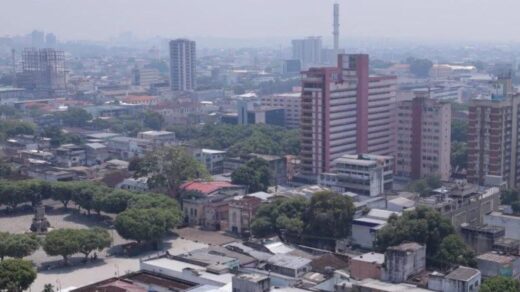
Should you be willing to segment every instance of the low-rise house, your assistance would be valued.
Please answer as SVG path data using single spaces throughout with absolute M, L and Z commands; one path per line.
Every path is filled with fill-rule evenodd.
M 180 186 L 181 192 L 192 194 L 192 196 L 187 195 L 183 198 L 182 202 L 184 217 L 184 223 L 192 225 L 199 225 L 208 229 L 215 230 L 226 229 L 225 223 L 228 222 L 229 210 L 228 204 L 233 197 L 245 195 L 245 186 L 235 185 L 225 181 L 213 181 L 209 182 L 199 181 L 191 181 Z
M 503 238 L 500 238 L 496 239 L 493 245 L 493 250 L 498 252 L 502 254 L 520 256 L 520 240 L 502 237 Z
M 460 227 L 460 232 L 466 244 L 468 244 L 477 254 L 481 254 L 493 250 L 493 246 L 496 240 L 505 236 L 505 232 L 504 228 L 499 226 L 481 225 L 474 225 L 465 223 Z
M 205 249 L 192 251 L 184 254 L 171 256 L 171 258 L 180 261 L 192 264 L 203 267 L 205 267 L 208 272 L 212 272 L 218 274 L 224 273 L 232 271 L 237 271 L 240 266 L 239 259 L 226 256 L 217 252 L 211 252 Z
M 94 142 L 92 143 L 86 143 L 85 145 L 86 157 L 86 165 L 92 166 L 93 165 L 97 165 L 101 164 L 111 157 L 109 155 L 108 147 L 104 144 L 98 142 Z
M 42 164 L 41 161 L 31 161 L 28 165 L 23 167 L 21 170 L 22 174 L 27 176 L 31 178 L 43 180 L 48 181 L 71 181 L 77 179 L 77 178 L 74 172 L 70 170 L 66 170 L 60 169 L 50 166 L 47 164 Z
M 362 280 L 367 278 L 378 279 L 382 278 L 382 271 L 385 260 L 385 254 L 370 252 L 372 253 L 366 253 L 352 258 L 350 262 L 350 273 L 351 277 L 357 280 Z
M 286 157 L 271 155 L 267 155 L 251 153 L 242 157 L 227 157 L 224 161 L 224 172 L 231 172 L 239 168 L 250 160 L 254 158 L 260 158 L 265 160 L 269 163 L 269 167 L 272 174 L 274 180 L 276 184 L 284 184 L 287 180 L 288 175 L 287 172 L 287 162 Z
M 478 268 L 482 274 L 482 277 L 486 278 L 489 277 L 501 276 L 508 277 L 516 279 L 520 279 L 520 258 L 516 256 L 510 255 L 503 255 L 492 252 L 488 252 L 480 255 L 476 257 Z
M 352 243 L 362 248 L 369 249 L 373 249 L 376 236 L 378 231 L 385 226 L 390 216 L 395 215 L 399 216 L 401 213 L 377 209 L 371 209 L 364 217 L 358 218 L 353 220 L 352 225 Z
M 377 232 L 386 225 L 387 221 L 383 220 L 365 217 L 353 219 L 352 226 L 352 240 L 353 244 L 362 248 L 369 249 L 373 249 L 376 236 Z
M 415 285 L 403 283 L 395 284 L 379 281 L 381 280 L 368 278 L 358 282 L 353 282 L 347 281 L 341 282 L 335 285 L 335 292 L 427 292 L 432 290 L 420 288 Z
M 284 254 L 276 254 L 267 260 L 267 267 L 269 271 L 286 276 L 294 278 L 299 278 L 306 273 L 311 271 L 311 265 L 310 267 L 311 260 L 306 258 Z
M 160 274 L 162 276 L 169 277 L 183 281 L 190 284 L 183 289 L 181 288 L 177 288 L 178 290 L 183 291 L 196 288 L 206 291 L 216 290 L 224 286 L 232 281 L 233 274 L 225 271 L 216 272 L 209 270 L 205 267 L 194 263 L 190 263 L 176 259 L 170 256 L 164 256 L 157 258 L 153 258 L 149 260 L 140 261 L 140 267 L 142 271 Z M 147 292 L 150 288 L 149 286 L 145 288 Z
M 481 284 L 481 272 L 477 269 L 467 267 L 459 266 L 459 267 L 446 275 L 438 272 L 434 272 L 429 275 L 428 284 L 428 289 L 435 291 L 466 292 L 475 292 L 479 291 Z
M 193 155 L 197 161 L 205 165 L 207 170 L 212 174 L 222 174 L 224 171 L 224 162 L 226 151 L 210 149 L 197 149 L 193 151 Z
M 229 201 L 229 216 L 228 231 L 237 234 L 247 234 L 250 230 L 250 226 L 254 218 L 255 213 L 260 206 L 262 204 L 263 200 L 257 197 L 250 196 L 246 196 L 240 199 Z
M 269 292 L 271 287 L 270 280 L 269 276 L 258 274 L 242 274 L 233 277 L 232 282 L 232 292 Z
M 148 183 L 148 178 L 146 177 L 141 177 L 139 178 L 127 178 L 117 185 L 116 188 L 126 190 L 137 192 L 145 192 L 149 190 Z
M 9 139 L 4 143 L 3 150 L 7 156 L 18 156 L 19 151 L 26 150 L 39 150 L 48 149 L 50 146 L 50 138 L 38 138 L 33 135 L 23 135 L 21 134 Z
M 397 283 L 405 282 L 412 276 L 420 273 L 426 270 L 426 246 L 413 242 L 408 243 L 404 243 L 397 246 L 393 246 L 388 248 L 385 253 L 385 267 L 382 279 L 390 282 Z
M 68 167 L 81 166 L 86 165 L 86 152 L 85 147 L 81 145 L 69 144 L 61 145 L 61 146 L 55 150 L 55 158 L 57 166 Z
M 106 142 L 113 138 L 122 136 L 121 134 L 108 132 L 96 132 L 92 133 L 89 133 L 85 134 L 85 138 L 88 140 L 94 140 L 99 141 Z
M 112 137 L 107 143 L 109 150 L 114 156 L 124 160 L 129 160 L 136 157 L 141 158 L 148 152 L 153 150 L 153 144 L 148 140 L 141 139 L 128 137 Z
M 406 210 L 410 210 L 414 208 L 416 204 L 415 201 L 404 197 L 398 197 L 387 201 L 387 209 L 391 211 L 400 212 L 402 212 Z
M 19 152 L 19 157 L 21 160 L 21 162 L 26 162 L 30 160 L 35 160 L 44 162 L 49 164 L 53 162 L 54 158 L 54 157 L 53 153 L 47 151 L 35 150 L 23 150 Z
M 434 190 L 432 195 L 427 197 L 421 198 L 417 201 L 417 206 L 424 206 L 432 208 L 440 212 L 443 217 L 450 220 L 453 226 L 459 228 L 463 223 L 476 224 L 482 224 L 486 215 L 491 212 L 498 211 L 500 204 L 500 189 L 496 187 L 487 188 L 465 183 L 455 183 L 454 185 L 450 185 Z M 490 223 L 485 223 L 489 225 L 495 225 Z
M 499 226 L 505 229 L 505 237 L 511 239 L 520 240 L 520 228 L 518 228 L 520 225 L 520 216 L 507 215 L 501 212 L 495 211 L 485 215 L 484 218 L 484 224 L 495 226 Z
M 174 145 L 176 141 L 176 137 L 174 132 L 164 131 L 146 131 L 144 132 L 140 132 L 137 134 L 137 138 L 145 140 L 151 141 L 154 146 L 157 147 L 162 147 L 172 145 Z

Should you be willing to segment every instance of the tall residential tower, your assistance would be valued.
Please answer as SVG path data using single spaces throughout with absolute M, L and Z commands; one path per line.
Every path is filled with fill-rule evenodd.
M 427 91 L 416 92 L 415 99 L 399 102 L 397 110 L 397 130 L 396 175 L 415 179 L 427 176 L 438 176 L 443 180 L 449 180 L 451 173 L 450 159 L 451 147 L 451 103 L 432 99 Z
M 65 60 L 64 52 L 62 51 L 49 48 L 45 49 L 27 48 L 22 51 L 22 72 L 17 84 L 29 90 L 38 97 L 61 97 L 66 95 L 66 83 Z
M 518 132 L 520 105 L 520 96 L 512 92 L 511 78 L 500 78 L 497 82 L 496 91 L 489 99 L 476 99 L 471 101 L 469 111 L 468 136 L 468 162 L 467 181 L 481 185 L 506 183 L 509 188 L 516 188 L 520 186 L 520 147 L 520 136 Z
M 194 41 L 183 39 L 178 39 L 170 41 L 170 86 L 172 91 L 191 91 L 195 89 L 196 73 L 196 45 Z

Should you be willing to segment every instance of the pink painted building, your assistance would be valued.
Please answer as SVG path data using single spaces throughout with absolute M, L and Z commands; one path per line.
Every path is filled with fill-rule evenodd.
M 382 155 L 390 155 L 394 153 L 394 109 L 396 94 L 396 78 L 392 76 L 369 76 L 369 55 L 361 54 L 351 55 L 341 54 L 338 58 L 338 67 L 312 68 L 303 73 L 302 82 L 301 113 L 300 125 L 301 135 L 301 175 L 312 181 L 316 179 L 319 174 L 330 171 L 332 160 L 340 157 L 344 154 L 368 153 Z
M 403 101 L 398 104 L 397 115 L 397 134 L 396 167 L 396 175 L 415 179 L 427 176 L 438 176 L 443 180 L 448 180 L 451 174 L 450 158 L 451 150 L 451 104 L 429 98 L 429 92 L 416 92 L 416 96 L 413 100 Z

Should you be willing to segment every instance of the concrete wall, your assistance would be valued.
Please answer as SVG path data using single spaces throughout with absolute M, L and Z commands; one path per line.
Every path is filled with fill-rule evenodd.
M 381 279 L 381 272 L 382 268 L 380 264 L 365 261 L 361 261 L 356 259 L 352 259 L 350 266 L 350 272 L 352 277 L 357 280 L 362 280 L 368 278 L 377 279 Z
M 493 212 L 484 216 L 484 224 L 504 227 L 505 231 L 505 237 L 520 240 L 520 217 L 508 215 L 505 215 L 499 212 Z

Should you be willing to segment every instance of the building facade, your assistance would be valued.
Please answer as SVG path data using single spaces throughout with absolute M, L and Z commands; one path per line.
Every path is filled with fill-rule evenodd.
M 270 95 L 263 96 L 258 99 L 263 107 L 281 108 L 285 110 L 285 126 L 288 128 L 298 128 L 300 124 L 301 98 L 301 93 L 286 93 Z
M 64 96 L 66 93 L 66 83 L 65 60 L 64 52 L 59 50 L 51 49 L 44 49 L 26 48 L 22 53 L 22 70 L 20 78 L 17 81 L 19 85 L 35 94 L 37 97 L 51 97 Z
M 172 91 L 191 91 L 195 89 L 196 71 L 196 43 L 193 41 L 185 39 L 176 39 L 169 42 L 170 52 L 170 86 Z
M 503 92 L 495 94 L 489 99 L 472 100 L 469 109 L 468 138 L 468 162 L 467 177 L 468 181 L 476 184 L 483 185 L 490 183 L 492 181 L 498 181 L 506 184 L 510 188 L 518 187 L 520 180 L 520 155 L 518 155 L 519 137 L 518 132 L 520 97 L 509 94 L 510 89 L 503 89 Z
M 415 98 L 410 101 L 403 101 L 398 103 L 397 116 L 397 126 L 396 175 L 415 179 L 433 175 L 438 176 L 443 180 L 448 180 L 451 174 L 450 156 L 451 152 L 451 104 L 431 99 L 427 92 L 418 92 Z
M 300 128 L 301 132 L 301 176 L 316 179 L 320 174 L 331 170 L 332 161 L 345 154 L 367 153 L 381 155 L 392 155 L 394 147 L 394 108 L 396 93 L 396 77 L 380 76 L 369 76 L 369 56 L 362 54 L 353 55 L 341 54 L 338 58 L 338 67 L 312 68 L 303 73 L 302 84 Z
M 336 159 L 333 162 L 332 172 L 326 173 L 322 173 L 319 178 L 320 185 L 341 193 L 350 192 L 365 196 L 378 196 L 383 194 L 384 192 L 392 189 L 393 179 L 393 157 L 389 156 L 369 155 L 365 154 L 353 155 L 346 154 Z
M 302 67 L 307 68 L 311 66 L 316 66 L 322 64 L 322 41 L 321 37 L 306 37 L 308 38 L 292 40 L 292 55 L 293 59 L 299 60 Z

